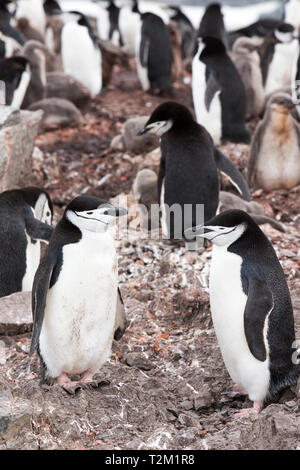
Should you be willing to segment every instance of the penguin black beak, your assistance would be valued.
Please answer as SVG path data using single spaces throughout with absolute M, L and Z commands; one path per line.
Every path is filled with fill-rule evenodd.
M 141 129 L 137 132 L 137 136 L 141 136 L 148 132 L 149 128 L 148 130 L 147 127 L 145 127 Z
M 195 236 L 204 237 L 205 239 L 205 235 L 208 233 L 212 232 L 213 230 L 209 228 L 207 228 L 203 225 L 199 225 L 186 229 L 184 232 L 184 234 L 187 240 L 189 240 L 195 238 Z
M 129 212 L 125 209 L 120 207 L 111 207 L 106 210 L 107 214 L 108 215 L 116 217 L 118 217 L 126 215 Z

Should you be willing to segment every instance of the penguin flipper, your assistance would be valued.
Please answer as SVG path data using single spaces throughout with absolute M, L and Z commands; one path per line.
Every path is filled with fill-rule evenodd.
M 118 288 L 117 302 L 116 311 L 115 327 L 114 338 L 115 340 L 119 341 L 123 335 L 125 331 L 127 326 L 127 322 L 125 313 L 125 309 L 123 299 L 121 293 L 120 288 Z
M 265 281 L 254 279 L 249 279 L 248 293 L 248 297 L 244 312 L 244 327 L 246 339 L 250 350 L 254 357 L 262 362 L 265 361 L 267 356 L 264 341 L 264 327 L 266 318 L 273 308 L 273 296 L 271 291 Z
M 250 201 L 251 197 L 247 182 L 246 181 L 240 172 L 234 164 L 234 163 L 229 160 L 220 150 L 215 147 L 215 160 L 217 167 L 221 172 L 226 174 L 229 178 L 231 182 L 236 188 L 246 201 Z
M 262 123 L 259 123 L 253 135 L 249 151 L 248 172 L 247 179 L 248 177 L 248 182 L 250 186 L 254 186 L 255 184 L 255 177 L 256 163 L 263 137 L 263 127 Z
M 212 72 L 209 76 L 206 86 L 205 97 L 205 105 L 207 112 L 209 112 L 211 103 L 212 102 L 215 95 L 218 91 L 222 91 L 219 83 L 215 78 Z
M 160 204 L 161 195 L 162 185 L 165 175 L 165 160 L 162 153 L 159 170 L 157 183 L 158 193 L 158 204 Z
M 147 67 L 148 65 L 148 60 L 150 45 L 150 40 L 146 35 L 142 35 L 142 39 L 141 40 L 139 54 L 140 62 L 143 67 Z
M 52 235 L 54 229 L 49 225 L 42 222 L 31 215 L 26 217 L 25 220 L 26 231 L 31 238 L 35 240 L 40 240 L 44 241 L 49 242 L 50 239 Z
M 50 284 L 52 274 L 54 270 L 56 262 L 55 258 L 53 257 L 52 263 L 48 258 L 46 263 L 44 257 L 36 272 L 34 279 L 32 293 L 32 302 L 33 324 L 33 330 L 31 343 L 30 350 L 29 354 L 32 355 L 38 345 L 39 338 L 42 327 L 44 316 L 48 292 Z

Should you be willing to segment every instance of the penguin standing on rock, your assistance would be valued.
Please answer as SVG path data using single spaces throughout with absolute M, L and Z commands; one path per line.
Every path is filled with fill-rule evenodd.
M 53 230 L 51 226 L 53 210 L 51 200 L 48 194 L 44 191 L 38 188 L 32 187 L 27 187 L 22 189 L 6 191 L 0 194 L 0 217 L 1 221 L 0 230 L 0 297 L 6 296 L 15 292 L 31 290 L 34 276 L 40 260 L 40 241 L 49 242 Z
M 224 361 L 230 375 L 236 385 L 234 389 L 237 394 L 246 394 L 254 403 L 253 409 L 243 409 L 233 417 L 247 416 L 251 410 L 257 413 L 262 409 L 265 400 L 273 397 L 284 388 L 296 384 L 300 373 L 300 364 L 297 365 L 297 353 L 293 351 L 295 338 L 293 313 L 290 295 L 284 273 L 271 243 L 250 216 L 243 211 L 233 210 L 221 213 L 201 226 L 191 228 L 187 232 L 210 240 L 213 244 L 212 260 L 210 270 L 210 301 L 213 323 Z
M 250 195 L 247 184 L 241 174 L 230 160 L 215 147 L 211 137 L 204 127 L 196 123 L 190 111 L 183 105 L 173 102 L 165 102 L 157 107 L 151 115 L 144 128 L 139 131 L 139 135 L 149 132 L 161 136 L 160 143 L 162 154 L 158 179 L 158 195 L 162 212 L 161 221 L 164 237 L 172 239 L 182 239 L 184 230 L 194 223 L 190 223 L 202 214 L 197 215 L 198 205 L 204 205 L 204 220 L 207 220 L 215 215 L 218 207 L 219 199 L 219 185 L 218 170 L 228 175 L 231 180 L 245 199 L 250 200 Z M 167 212 L 174 204 L 181 208 L 181 212 L 174 216 L 174 222 Z M 191 209 L 191 213 L 186 212 Z
M 167 27 L 160 17 L 152 13 L 141 13 L 141 25 L 139 33 L 137 35 L 136 49 L 137 67 L 138 74 L 143 90 L 159 90 L 159 92 L 166 92 L 173 95 L 172 77 L 171 79 L 172 70 L 173 56 L 171 38 Z
M 102 81 L 101 52 L 96 38 L 88 21 L 84 15 L 75 11 L 63 13 L 61 17 L 65 24 L 62 30 L 61 41 L 61 46 L 62 60 L 64 72 L 73 76 L 89 89 L 90 93 L 95 96 L 101 92 L 102 86 Z
M 199 123 L 211 130 L 214 141 L 217 145 L 222 140 L 228 140 L 234 142 L 243 142 L 248 143 L 250 140 L 250 135 L 245 125 L 246 113 L 246 96 L 245 87 L 241 78 L 234 64 L 230 58 L 222 41 L 215 37 L 205 37 L 199 44 L 199 49 L 193 61 L 193 82 L 192 87 L 195 112 Z
M 70 379 L 67 375 L 82 374 L 81 383 L 93 383 L 93 376 L 110 356 L 113 337 L 120 338 L 126 326 L 118 284 L 117 257 L 114 240 L 109 226 L 116 218 L 127 213 L 125 209 L 115 207 L 99 198 L 91 196 L 79 196 L 68 205 L 61 220 L 56 227 L 44 257 L 39 266 L 34 281 L 32 297 L 33 318 L 34 322 L 30 354 L 37 348 L 41 359 L 42 381 L 54 379 L 72 394 L 81 384 Z

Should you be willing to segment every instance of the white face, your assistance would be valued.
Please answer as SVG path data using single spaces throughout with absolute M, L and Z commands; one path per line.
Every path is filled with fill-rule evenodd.
M 214 244 L 218 246 L 229 246 L 239 238 L 243 233 L 246 229 L 246 224 L 238 224 L 240 225 L 230 227 L 220 226 L 199 226 L 195 228 L 194 235 L 205 238 L 209 240 Z M 189 236 L 190 234 L 193 232 L 189 232 Z
M 67 12 L 65 12 L 60 15 L 60 19 L 62 20 L 64 24 L 71 23 L 77 23 L 81 16 L 75 13 Z
M 287 43 L 291 42 L 294 38 L 294 33 L 290 32 L 281 32 L 277 30 L 276 29 L 275 33 L 274 33 L 276 38 L 282 43 Z
M 161 136 L 168 131 L 172 127 L 173 123 L 172 119 L 165 121 L 158 121 L 147 125 L 145 129 L 146 129 L 147 133 L 151 133 Z
M 73 211 L 69 210 L 66 215 L 70 222 L 80 229 L 82 231 L 101 232 L 105 232 L 112 223 L 116 220 L 116 216 L 112 215 L 114 208 L 112 207 L 103 206 L 92 210 L 82 211 Z M 128 212 L 123 209 L 119 208 L 120 215 L 124 215 Z
M 52 221 L 52 214 L 49 205 L 48 200 L 45 194 L 41 193 L 35 205 L 34 209 L 35 217 L 41 221 L 49 225 L 51 225 Z

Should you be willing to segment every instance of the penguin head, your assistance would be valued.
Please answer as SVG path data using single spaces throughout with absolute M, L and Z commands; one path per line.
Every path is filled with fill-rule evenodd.
M 78 228 L 82 232 L 86 230 L 93 232 L 105 232 L 110 224 L 115 221 L 116 217 L 122 216 L 127 214 L 127 209 L 116 207 L 106 201 L 94 196 L 78 196 L 67 206 L 63 217 Z
M 291 112 L 295 107 L 296 105 L 293 101 L 292 96 L 287 93 L 281 92 L 279 92 L 272 95 L 267 104 L 267 108 L 271 109 L 271 111 L 279 112 L 279 113 L 283 114 L 287 114 Z
M 34 212 L 35 217 L 42 222 L 47 223 L 45 224 L 51 225 L 53 216 L 53 205 L 50 197 L 48 193 L 41 188 L 33 187 L 24 187 L 21 191 L 25 200 L 32 208 Z
M 153 112 L 146 124 L 144 128 L 139 130 L 137 135 L 142 135 L 146 133 L 152 133 L 161 136 L 167 132 L 172 128 L 181 126 L 182 127 L 189 123 L 194 121 L 193 117 L 190 111 L 185 106 L 175 102 L 166 102 L 159 105 Z
M 283 43 L 288 43 L 292 41 L 295 37 L 295 29 L 291 24 L 287 23 L 283 23 L 274 31 L 274 35 L 278 42 Z
M 253 227 L 259 228 L 250 216 L 245 212 L 241 210 L 229 210 L 219 214 L 208 221 L 203 225 L 196 226 L 185 230 L 185 235 L 187 239 L 191 239 L 196 236 L 208 239 L 209 241 L 218 246 L 229 246 L 241 237 L 248 228 Z

